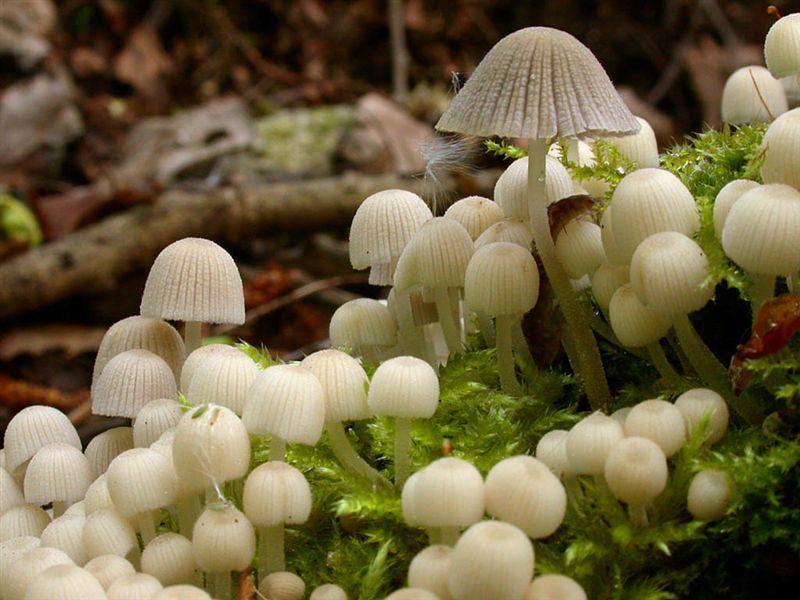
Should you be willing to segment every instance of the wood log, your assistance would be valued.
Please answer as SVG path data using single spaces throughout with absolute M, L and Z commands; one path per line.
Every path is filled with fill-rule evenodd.
M 223 243 L 234 243 L 248 236 L 264 235 L 274 231 L 310 231 L 347 225 L 361 202 L 368 196 L 383 189 L 401 188 L 420 193 L 424 184 L 423 180 L 392 175 L 368 176 L 352 173 L 338 177 L 296 182 L 283 182 L 242 189 L 225 188 L 204 193 L 176 191 L 165 193 L 152 205 L 138 206 L 78 231 L 60 240 L 29 251 L 0 264 L 0 320 L 5 320 L 46 306 L 77 294 L 98 294 L 113 288 L 120 279 L 132 271 L 149 268 L 155 257 L 166 245 L 185 237 L 203 237 Z M 477 185 L 486 194 L 493 183 L 491 176 Z M 450 181 L 445 191 L 455 192 L 456 182 Z

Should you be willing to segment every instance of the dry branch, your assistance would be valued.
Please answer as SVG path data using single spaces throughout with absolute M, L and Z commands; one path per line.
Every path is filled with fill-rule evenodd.
M 114 216 L 57 241 L 14 258 L 0 265 L 0 321 L 49 305 L 76 294 L 95 294 L 113 288 L 119 279 L 135 270 L 148 268 L 159 251 L 171 242 L 184 237 L 203 237 L 224 243 L 237 241 L 249 236 L 262 235 L 275 231 L 297 230 L 308 231 L 347 225 L 363 199 L 380 190 L 397 187 L 420 192 L 422 181 L 393 175 L 371 176 L 348 174 L 343 176 L 302 182 L 276 183 L 253 188 L 236 190 L 228 188 L 206 193 L 172 192 L 165 194 L 153 205 L 135 207 L 122 214 Z

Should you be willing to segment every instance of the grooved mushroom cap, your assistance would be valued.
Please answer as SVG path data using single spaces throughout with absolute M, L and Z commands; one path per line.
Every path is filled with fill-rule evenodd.
M 435 371 L 427 362 L 412 356 L 401 356 L 384 361 L 374 373 L 368 395 L 368 402 L 373 414 L 406 418 L 430 418 L 437 408 L 439 399 L 439 382 Z
M 535 454 L 535 458 L 548 467 L 553 474 L 560 479 L 569 475 L 569 461 L 566 449 L 566 440 L 568 435 L 568 431 L 555 429 L 544 434 L 537 444 Z
M 626 435 L 640 437 L 649 439 L 657 444 L 667 457 L 671 457 L 681 449 L 686 442 L 684 418 L 680 410 L 672 403 L 658 399 L 651 399 L 640 402 L 632 407 L 625 418 L 624 429 Z
M 686 427 L 687 433 L 690 437 L 695 429 L 707 417 L 706 441 L 709 445 L 713 445 L 722 439 L 727 431 L 729 422 L 729 410 L 726 402 L 718 393 L 710 389 L 702 388 L 694 388 L 683 393 L 675 401 L 675 405 L 682 414 Z
M 565 489 L 560 480 L 550 470 L 547 465 L 532 457 L 524 455 L 518 455 L 501 460 L 489 471 L 486 481 L 486 504 L 487 512 L 495 517 L 520 527 L 530 538 L 537 539 L 547 537 L 556 531 L 563 521 L 566 512 L 567 498 Z
M 465 228 L 457 221 L 441 217 L 434 217 L 423 224 L 409 241 L 401 256 L 395 273 L 394 284 L 399 291 L 407 290 L 416 285 L 420 285 L 431 288 L 438 287 L 463 287 L 466 268 L 474 249 L 474 242 Z
M 137 348 L 147 350 L 161 357 L 171 368 L 176 379 L 179 380 L 182 365 L 185 357 L 185 349 L 183 341 L 180 335 L 174 327 L 162 320 L 139 316 L 131 316 L 115 323 L 107 330 L 100 344 L 94 366 L 92 380 L 94 385 L 108 361 L 121 352 Z
M 133 424 L 133 441 L 135 447 L 148 447 L 159 439 L 164 432 L 176 426 L 183 414 L 179 404 L 174 400 L 165 398 L 152 400 L 143 406 Z
M 135 448 L 126 451 L 115 458 L 108 467 L 106 478 L 108 490 L 114 504 L 122 515 L 130 517 L 140 513 L 152 511 L 174 503 L 177 496 L 177 481 L 175 472 L 170 461 L 157 451 L 147 448 Z
M 102 586 L 95 576 L 86 570 L 78 566 L 69 564 L 58 564 L 50 567 L 35 577 L 26 588 L 24 598 L 26 600 L 52 600 L 56 597 L 60 600 L 106 600 L 107 596 Z
M 764 135 L 761 145 L 765 148 L 763 161 L 760 172 L 764 184 L 780 183 L 792 186 L 796 189 L 800 189 L 800 170 L 796 167 L 800 159 L 800 107 L 784 113 L 771 123 Z
M 609 320 L 613 331 L 623 345 L 632 348 L 647 346 L 658 341 L 662 337 L 666 335 L 671 327 L 671 323 L 667 317 L 655 310 L 645 305 L 641 302 L 630 284 L 625 284 L 618 288 L 612 297 L 608 307 Z
M 114 506 L 109 493 L 106 481 L 105 471 L 93 481 L 87 489 L 84 499 L 84 505 L 85 515 L 88 515 L 102 508 L 113 508 Z
M 270 600 L 302 600 L 305 596 L 305 583 L 299 576 L 293 573 L 284 571 L 270 573 L 259 582 L 259 593 Z
M 750 180 L 739 179 L 728 182 L 718 193 L 714 200 L 713 215 L 714 226 L 716 237 L 721 240 L 725 221 L 734 203 L 745 193 L 753 189 L 760 187 L 760 183 Z
M 309 600 L 349 600 L 346 593 L 340 586 L 333 584 L 324 584 L 314 589 L 309 597 Z
M 534 550 L 530 540 L 523 531 L 513 525 L 499 521 L 483 521 L 470 527 L 460 538 L 454 547 L 449 577 L 449 590 L 453 597 L 459 600 L 518 600 L 523 598 L 533 576 L 534 564 Z
M 324 391 L 319 381 L 313 373 L 296 365 L 274 365 L 260 372 L 249 389 L 243 412 L 242 419 L 249 432 L 253 434 L 267 433 L 278 436 L 286 441 L 313 446 L 318 442 L 324 425 L 325 413 Z
M 134 445 L 132 428 L 124 426 L 112 428 L 105 431 L 96 436 L 88 443 L 84 453 L 91 466 L 93 480 L 96 479 L 104 473 L 114 458 L 123 452 L 132 448 Z
M 0 467 L 0 516 L 9 509 L 26 503 L 22 490 L 13 477 L 6 469 Z
M 39 537 L 51 520 L 47 512 L 38 506 L 27 504 L 23 504 L 12 507 L 0 516 L 0 543 L 16 537 L 27 536 L 32 536 Z
M 32 457 L 42 447 L 53 442 L 61 442 L 66 443 L 80 450 L 82 446 L 77 431 L 66 415 L 57 409 L 41 405 L 35 405 L 23 409 L 12 418 L 7 427 L 4 435 L 5 467 L 12 474 L 17 468 Z
M 15 561 L 9 564 L 0 579 L 0 596 L 6 600 L 23 600 L 27 586 L 49 568 L 56 565 L 73 565 L 72 560 L 63 552 L 55 548 L 37 547 L 26 552 Z
M 185 238 L 171 244 L 162 250 L 153 263 L 146 282 L 140 308 L 141 316 L 170 320 L 191 321 L 210 323 L 243 324 L 245 319 L 244 301 L 242 280 L 233 258 L 223 248 L 212 241 L 200 238 Z
M 166 587 L 153 596 L 148 600 L 211 600 L 211 596 L 202 589 L 192 585 L 186 584 L 179 584 Z
M 458 527 L 467 526 L 477 522 L 483 517 L 485 504 L 484 482 L 480 473 L 470 462 L 454 457 L 444 457 L 433 462 L 419 472 L 413 488 L 411 501 L 416 522 L 423 527 Z
M 697 473 L 690 483 L 687 495 L 687 501 L 688 509 L 694 518 L 703 521 L 717 520 L 726 514 L 729 505 L 731 490 L 728 476 L 723 470 L 707 469 Z
M 0 541 L 0 573 L 5 573 L 10 565 L 17 560 L 28 551 L 32 549 L 40 546 L 40 538 L 33 536 L 19 536 L 4 541 Z M 0 578 L 0 597 L 2 597 L 3 591 L 3 587 L 2 578 Z
M 77 565 L 81 566 L 88 561 L 82 538 L 82 530 L 86 520 L 84 516 L 65 514 L 50 522 L 41 534 L 41 545 L 45 547 L 54 547 L 66 553 L 73 561 Z
M 203 571 L 210 572 L 241 571 L 245 570 L 255 555 L 256 538 L 254 528 L 246 516 L 233 505 L 228 505 L 221 509 L 206 508 L 196 520 L 192 533 L 192 550 L 195 561 Z
M 366 346 L 389 347 L 397 343 L 397 322 L 388 307 L 376 300 L 368 298 L 359 298 L 347 302 L 339 307 L 334 313 L 329 324 L 329 333 L 332 346 L 348 347 L 355 349 Z
M 302 524 L 308 519 L 312 506 L 312 500 L 310 486 L 304 475 L 297 469 L 281 461 L 268 461 L 252 471 L 245 482 L 243 494 L 243 510 L 254 526 L 267 527 L 282 524 Z
M 501 315 L 523 315 L 535 305 L 539 294 L 539 275 L 536 263 L 530 252 L 515 244 L 504 242 L 496 242 L 482 247 L 475 252 L 467 267 L 465 278 L 465 303 L 470 309 L 494 316 Z
M 664 231 L 676 231 L 690 236 L 700 228 L 700 222 L 695 202 L 688 188 L 673 174 L 666 170 L 649 168 L 631 172 L 622 179 L 615 190 L 611 202 L 613 209 L 610 219 L 615 243 L 625 263 L 629 263 L 632 255 L 639 244 L 650 235 Z
M 571 279 L 579 279 L 585 275 L 591 275 L 605 261 L 605 254 L 601 238 L 601 229 L 595 222 L 580 219 L 574 219 L 567 223 L 559 232 L 555 240 L 556 256 Z
M 41 448 L 31 460 L 26 471 L 24 483 L 24 490 L 26 501 L 31 504 L 44 505 L 54 501 L 70 504 L 83 498 L 87 489 L 92 482 L 91 468 L 87 459 L 81 451 L 68 444 L 60 443 L 52 443 Z
M 649 168 L 657 168 L 659 165 L 659 158 L 658 147 L 656 137 L 653 129 L 649 122 L 638 116 L 634 117 L 641 127 L 638 132 L 628 135 L 616 137 L 610 140 L 617 148 L 624 157 L 635 163 L 638 169 Z
M 448 587 L 448 578 L 452 554 L 452 547 L 441 544 L 429 546 L 418 553 L 412 560 L 408 569 L 408 583 L 410 587 L 427 589 L 436 594 L 440 600 L 452 600 Z
M 537 139 L 632 133 L 640 129 L 638 124 L 614 88 L 603 68 L 588 48 L 568 33 L 545 27 L 530 27 L 513 33 L 500 40 L 487 54 L 437 123 L 436 129 L 486 137 L 494 135 Z
M 501 208 L 507 219 L 529 221 L 527 188 L 528 170 L 528 158 L 524 157 L 514 161 L 499 177 L 494 188 L 494 198 L 497 205 Z M 545 199 L 547 206 L 573 194 L 574 184 L 568 172 L 559 160 L 548 155 L 545 160 Z
M 721 103 L 721 116 L 723 121 L 733 124 L 764 122 L 769 122 L 788 110 L 788 103 L 783 86 L 779 80 L 772 76 L 766 68 L 756 65 L 752 65 L 739 68 L 730 75 L 724 86 Z
M 461 199 L 452 204 L 445 212 L 443 216 L 459 222 L 468 232 L 473 241 L 491 225 L 504 219 L 503 210 L 494 202 L 487 198 L 479 196 L 470 196 Z
M 622 426 L 614 419 L 600 412 L 596 412 L 584 418 L 572 427 L 566 439 L 566 445 L 570 472 L 577 475 L 585 474 L 592 475 L 602 475 L 606 458 L 612 447 L 625 437 Z
M 200 347 L 190 353 L 187 357 L 183 365 L 180 378 L 180 390 L 185 394 L 188 390 L 192 379 L 195 373 L 201 370 L 206 361 L 215 355 L 220 354 L 236 356 L 243 353 L 235 347 L 225 344 L 209 344 Z
M 560 574 L 548 574 L 535 577 L 529 588 L 524 600 L 587 600 L 587 596 L 585 591 L 580 584 L 571 578 Z
M 631 285 L 642 302 L 669 317 L 674 317 L 687 314 L 703 307 L 714 294 L 713 285 L 706 285 L 709 269 L 708 260 L 699 245 L 689 238 L 678 232 L 667 231 L 651 235 L 638 246 L 632 258 L 630 267 Z
M 591 278 L 591 287 L 593 295 L 597 303 L 602 309 L 607 311 L 610 305 L 611 299 L 616 291 L 623 285 L 629 282 L 629 267 L 626 265 L 613 265 L 605 262 L 597 268 Z
M 110 587 L 112 583 L 121 577 L 134 574 L 136 571 L 131 562 L 121 556 L 113 554 L 108 554 L 95 557 L 84 565 L 84 569 L 93 575 L 106 591 Z
M 188 387 L 184 392 L 189 403 L 195 405 L 214 403 L 225 406 L 240 416 L 246 400 L 247 391 L 259 372 L 259 368 L 251 358 L 242 352 L 236 354 L 222 353 L 213 354 L 204 360 L 202 368 L 195 372 Z
M 312 353 L 303 359 L 299 366 L 310 371 L 316 376 L 323 388 L 325 395 L 325 421 L 344 421 L 365 419 L 371 416 L 367 400 L 367 392 L 369 381 L 366 373 L 357 360 L 345 353 L 334 349 L 327 349 Z
M 412 588 L 408 587 L 397 590 L 386 596 L 384 600 L 440 600 L 439 596 L 429 590 L 421 588 Z
M 91 558 L 112 554 L 122 557 L 126 556 L 134 547 L 139 547 L 135 531 L 129 521 L 112 508 L 103 508 L 93 512 L 87 516 L 82 533 L 82 538 L 87 556 Z
M 485 245 L 496 242 L 508 242 L 516 244 L 530 251 L 532 243 L 532 233 L 530 227 L 526 222 L 520 221 L 503 220 L 487 228 L 474 242 L 476 251 Z
M 178 533 L 167 533 L 156 536 L 144 549 L 141 558 L 141 572 L 154 576 L 165 586 L 180 584 L 193 580 L 197 574 L 198 568 L 193 556 L 191 541 Z
M 664 490 L 668 476 L 667 460 L 661 448 L 653 441 L 640 437 L 628 437 L 619 441 L 609 452 L 605 462 L 604 476 L 610 490 L 619 499 L 629 504 L 640 505 L 649 503 Z
M 766 36 L 764 46 L 764 54 L 767 67 L 774 77 L 781 78 L 800 73 L 800 13 L 793 13 L 785 16 L 773 23 Z
M 123 576 L 112 583 L 107 590 L 108 600 L 140 600 L 143 598 L 150 598 L 163 589 L 162 584 L 153 576 L 143 573 L 134 573 L 134 574 Z
M 135 349 L 123 352 L 115 356 L 107 363 L 91 391 L 92 401 L 92 410 L 94 414 L 106 416 L 136 417 L 140 408 L 149 401 L 158 398 L 177 397 L 177 386 L 173 372 L 164 360 L 147 350 Z
M 249 468 L 250 456 L 250 437 L 241 419 L 228 408 L 217 405 L 203 405 L 192 409 L 183 416 L 176 427 L 172 448 L 173 465 L 184 490 L 198 492 L 206 489 L 214 483 L 220 485 L 227 481 L 243 477 Z
M 729 258 L 747 270 L 756 273 L 770 275 L 794 275 L 800 268 L 800 191 L 784 184 L 765 184 L 743 194 L 730 209 L 722 233 L 722 246 Z
M 374 285 L 391 285 L 394 266 L 405 246 L 417 229 L 432 216 L 430 209 L 418 195 L 404 190 L 392 189 L 375 193 L 364 200 L 356 211 L 351 225 L 349 250 L 351 264 L 356 271 L 371 267 L 370 283 Z

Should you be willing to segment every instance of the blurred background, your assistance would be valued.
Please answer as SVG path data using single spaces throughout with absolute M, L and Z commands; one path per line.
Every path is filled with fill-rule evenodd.
M 85 419 L 92 360 L 104 331 L 113 322 L 136 313 L 147 269 L 159 248 L 188 234 L 216 239 L 235 255 L 245 280 L 248 322 L 238 329 L 219 327 L 205 333 L 250 341 L 291 359 L 324 343 L 329 317 L 339 304 L 358 295 L 376 295 L 349 266 L 346 242 L 347 225 L 359 200 L 385 187 L 419 188 L 425 161 L 417 148 L 434 140 L 432 127 L 454 93 L 492 45 L 509 32 L 532 25 L 552 26 L 572 33 L 596 54 L 634 113 L 650 121 L 664 147 L 693 131 L 720 125 L 719 100 L 727 75 L 743 65 L 763 64 L 762 41 L 774 18 L 766 3 L 738 0 L 595 1 L 373 0 L 0 0 L 0 431 L 12 412 L 33 403 L 49 403 Z M 452 199 L 475 193 L 491 194 L 492 175 L 502 165 L 468 144 L 449 148 L 442 161 L 452 172 L 435 192 Z M 229 208 L 237 200 L 260 207 L 250 220 Z M 779 12 L 792 12 L 792 2 L 775 2 Z

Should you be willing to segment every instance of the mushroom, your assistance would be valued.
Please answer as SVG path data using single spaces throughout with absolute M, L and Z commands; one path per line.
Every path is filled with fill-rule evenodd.
M 181 584 L 193 584 L 198 583 L 203 579 L 193 555 L 191 541 L 182 535 L 175 533 L 165 533 L 158 536 L 145 546 L 141 556 L 141 571 L 158 579 L 164 587 Z
M 41 545 L 45 547 L 52 547 L 61 550 L 70 557 L 76 565 L 83 566 L 89 559 L 84 546 L 82 536 L 82 531 L 86 520 L 84 516 L 64 514 L 50 522 L 41 533 Z
M 587 600 L 587 594 L 581 585 L 573 579 L 567 576 L 558 574 L 547 574 L 536 577 L 530 585 L 524 600 Z
M 36 576 L 25 589 L 24 600 L 106 600 L 108 597 L 103 587 L 95 576 L 88 571 L 73 564 L 58 564 L 50 567 Z
M 42 505 L 53 503 L 53 512 L 55 517 L 61 516 L 67 506 L 83 498 L 87 489 L 92 481 L 91 468 L 87 459 L 79 450 L 68 444 L 60 443 L 51 443 L 41 448 L 31 460 L 26 471 L 24 483 L 24 492 L 26 501 L 31 504 Z
M 293 573 L 285 571 L 277 571 L 269 574 L 260 581 L 258 588 L 261 595 L 265 598 L 272 600 L 302 600 L 305 596 L 305 583 L 299 576 Z
M 668 469 L 666 457 L 660 446 L 651 440 L 640 437 L 628 437 L 621 440 L 610 449 L 604 464 L 604 474 L 606 482 L 613 495 L 628 505 L 630 519 L 636 527 L 646 527 L 648 522 L 646 508 L 665 488 L 668 476 Z
M 323 584 L 314 589 L 309 596 L 309 600 L 349 600 L 346 593 L 340 586 L 333 584 Z
M 155 577 L 142 573 L 135 573 L 133 574 L 124 576 L 117 579 L 110 585 L 107 591 L 108 600 L 140 600 L 143 598 L 150 598 L 163 589 L 162 584 Z
M 695 430 L 706 418 L 705 435 L 705 442 L 712 445 L 720 441 L 727 431 L 729 420 L 729 413 L 727 405 L 722 397 L 714 391 L 706 388 L 694 388 L 683 393 L 675 401 L 675 406 L 681 413 L 684 419 L 688 436 L 692 436 Z
M 640 127 L 639 131 L 629 135 L 615 137 L 608 140 L 616 147 L 623 156 L 635 164 L 638 169 L 655 168 L 659 167 L 659 158 L 658 147 L 656 137 L 653 129 L 649 122 L 643 118 L 636 116 L 635 119 L 639 123 Z
M 724 516 L 728 509 L 731 493 L 730 483 L 728 476 L 724 471 L 713 469 L 706 469 L 698 472 L 691 481 L 687 494 L 687 505 L 689 511 L 695 519 L 702 521 L 718 520 Z
M 664 400 L 656 399 L 651 399 L 640 402 L 632 407 L 625 418 L 624 429 L 626 436 L 646 438 L 656 443 L 668 459 L 676 453 L 686 444 L 686 434 L 684 420 L 680 410 L 673 404 Z
M 12 507 L 0 516 L 0 543 L 16 537 L 27 536 L 32 536 L 39 537 L 51 520 L 47 512 L 38 506 L 30 504 L 23 504 Z
M 452 600 L 448 587 L 448 581 L 453 548 L 445 544 L 430 545 L 416 554 L 409 565 L 408 572 L 408 583 L 410 587 L 426 589 L 436 594 L 440 600 Z
M 551 138 L 578 137 L 589 135 L 622 135 L 638 131 L 640 126 L 622 101 L 599 63 L 589 50 L 568 33 L 545 27 L 529 27 L 506 36 L 491 49 L 436 125 L 437 129 L 482 136 L 528 137 L 528 181 L 529 215 L 536 247 L 562 310 L 576 350 L 577 364 L 592 406 L 598 408 L 608 404 L 610 396 L 597 345 L 568 279 L 557 259 L 550 231 L 546 202 L 546 155 Z
M 87 445 L 84 453 L 90 464 L 93 480 L 104 474 L 114 458 L 123 452 L 134 447 L 133 432 L 131 427 L 114 427 L 103 432 L 93 438 Z
M 371 363 L 376 363 L 385 358 L 390 349 L 396 345 L 398 326 L 392 313 L 385 304 L 370 298 L 359 298 L 347 302 L 338 307 L 331 318 L 329 326 L 329 336 L 333 347 L 346 348 L 361 356 L 364 361 Z
M 42 447 L 52 442 L 61 442 L 66 443 L 80 450 L 82 446 L 77 431 L 66 415 L 57 409 L 48 406 L 36 405 L 27 407 L 17 413 L 8 424 L 4 434 L 5 466 L 8 472 L 13 474 L 15 470 L 31 458 Z
M 781 82 L 772 75 L 767 68 L 757 65 L 750 65 L 738 69 L 729 76 L 723 89 L 721 104 L 721 116 L 723 121 L 736 125 L 772 121 L 781 114 L 788 110 L 788 104 L 785 92 Z
M 461 199 L 452 204 L 445 212 L 443 216 L 458 222 L 466 229 L 473 241 L 477 239 L 488 227 L 504 219 L 503 210 L 492 200 L 479 196 L 470 196 Z
M 187 355 L 200 346 L 203 323 L 219 323 L 241 325 L 245 320 L 243 289 L 241 278 L 233 258 L 220 246 L 212 241 L 200 238 L 184 238 L 169 245 L 160 252 L 150 269 L 141 301 L 140 310 L 142 316 L 168 320 L 184 320 L 185 351 Z
M 104 590 L 107 590 L 113 582 L 121 577 L 134 574 L 136 572 L 135 568 L 131 562 L 120 556 L 113 554 L 96 556 L 84 565 L 84 569 L 93 575 L 102 586 Z

